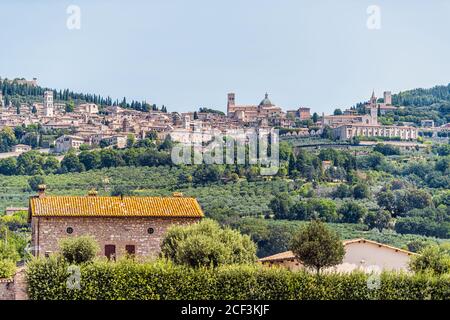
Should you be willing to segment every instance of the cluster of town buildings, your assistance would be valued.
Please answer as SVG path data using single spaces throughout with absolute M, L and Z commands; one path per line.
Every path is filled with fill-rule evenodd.
M 371 98 L 364 106 L 368 113 L 362 115 L 358 114 L 352 109 L 346 111 L 341 115 L 322 116 L 322 121 L 323 125 L 327 125 L 333 128 L 333 135 L 339 139 L 344 140 L 348 140 L 357 137 L 369 138 L 372 137 L 398 138 L 401 140 L 415 140 L 418 136 L 418 131 L 417 127 L 409 126 L 380 125 L 378 121 L 378 114 L 384 114 L 397 108 L 392 105 L 392 97 L 390 92 L 384 92 L 384 102 L 379 104 L 374 92 L 373 91 Z
M 23 104 L 19 106 L 6 105 L 0 91 L 0 128 L 7 126 L 12 127 L 23 125 L 39 124 L 45 129 L 67 129 L 68 134 L 58 137 L 54 143 L 54 152 L 63 153 L 72 148 L 77 149 L 83 144 L 97 146 L 102 140 L 108 145 L 114 145 L 120 148 L 125 147 L 127 139 L 131 134 L 137 139 L 143 139 L 151 133 L 156 134 L 159 139 L 163 139 L 170 135 L 173 141 L 184 142 L 207 142 L 211 140 L 213 133 L 246 128 L 266 128 L 277 127 L 290 129 L 286 135 L 311 136 L 321 134 L 323 128 L 330 127 L 335 138 L 343 140 L 349 140 L 355 137 L 365 138 L 376 137 L 394 138 L 402 140 L 415 140 L 418 136 L 418 128 L 411 125 L 396 126 L 379 124 L 378 116 L 398 109 L 392 105 L 392 97 L 390 92 L 384 92 L 383 103 L 379 102 L 374 93 L 365 105 L 366 114 L 359 114 L 355 108 L 344 110 L 343 114 L 316 116 L 314 129 L 308 128 L 304 123 L 312 118 L 310 108 L 304 107 L 286 111 L 272 102 L 267 93 L 259 104 L 242 105 L 236 103 L 236 93 L 228 93 L 226 114 L 218 112 L 173 112 L 169 113 L 156 110 L 145 112 L 122 108 L 116 105 L 105 107 L 101 110 L 98 105 L 91 103 L 80 104 L 68 112 L 64 103 L 54 101 L 53 91 L 45 91 L 42 102 L 36 102 L 31 105 Z M 433 122 L 425 121 L 422 126 L 430 128 L 435 127 Z M 34 79 L 23 83 L 32 86 L 36 86 L 36 79 Z
M 40 124 L 43 129 L 53 130 L 57 129 L 71 133 L 57 138 L 54 144 L 54 152 L 63 153 L 72 148 L 77 149 L 82 145 L 99 145 L 102 140 L 109 145 L 115 145 L 120 148 L 125 147 L 128 135 L 132 135 L 138 138 L 145 138 L 149 132 L 155 132 L 164 136 L 173 129 L 173 116 L 159 111 L 149 112 L 143 112 L 122 108 L 118 106 L 111 106 L 104 108 L 101 113 L 97 104 L 89 103 L 76 105 L 73 111 L 67 112 L 65 103 L 54 102 L 53 91 L 45 91 L 42 103 L 38 102 L 31 105 L 21 104 L 18 108 L 12 105 L 5 105 L 0 92 L 0 127 L 13 127 L 25 125 Z

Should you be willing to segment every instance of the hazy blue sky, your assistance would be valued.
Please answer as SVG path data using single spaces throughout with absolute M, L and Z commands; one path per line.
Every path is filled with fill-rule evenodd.
M 165 104 L 170 111 L 192 110 L 201 106 L 225 109 L 227 92 L 235 91 L 237 103 L 248 104 L 259 103 L 267 90 L 272 101 L 286 110 L 306 105 L 318 112 L 329 112 L 337 107 L 346 107 L 369 98 L 373 88 L 380 95 L 385 88 L 394 92 L 417 87 L 427 87 L 450 82 L 450 0 L 393 0 L 389 1 L 375 0 L 310 1 L 288 0 L 191 0 L 125 1 L 95 0 L 49 1 L 2 0 L 0 4 L 1 38 L 0 77 L 37 77 L 40 85 L 108 95 L 114 98 L 145 99 L 152 103 Z M 71 4 L 81 7 L 81 30 L 69 30 L 66 26 L 67 15 L 66 8 Z M 369 30 L 365 24 L 368 18 L 367 7 L 375 4 L 381 8 L 381 30 Z

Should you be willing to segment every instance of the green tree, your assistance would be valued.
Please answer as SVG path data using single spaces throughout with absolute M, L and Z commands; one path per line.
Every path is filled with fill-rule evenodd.
M 412 240 L 414 241 L 410 241 L 407 245 L 408 250 L 412 252 L 417 253 L 423 250 L 427 245 L 427 243 L 423 241 L 419 240 Z
M 3 240 L 8 236 L 8 239 L 10 236 L 6 233 L 10 233 L 7 227 L 3 225 L 0 229 L 0 234 L 2 237 L 2 241 L 0 241 L 0 260 L 11 260 L 15 262 L 19 261 L 20 257 L 20 256 L 15 245 L 15 244 L 10 241 L 7 242 Z
M 347 184 L 343 183 L 342 183 L 338 185 L 338 186 L 334 191 L 332 195 L 335 198 L 339 198 L 341 199 L 350 197 L 354 194 L 353 193 L 351 189 Z
M 169 259 L 178 264 L 182 264 L 194 267 L 199 267 L 203 266 L 210 267 L 216 267 L 220 265 L 231 264 L 241 264 L 252 263 L 256 261 L 256 246 L 249 236 L 240 234 L 238 231 L 227 228 L 221 228 L 218 223 L 212 220 L 206 219 L 198 223 L 185 226 L 175 225 L 169 228 L 161 246 L 161 255 Z
M 51 174 L 55 173 L 59 170 L 60 166 L 60 164 L 57 158 L 53 156 L 47 156 L 45 159 L 42 167 L 45 173 L 47 174 Z
M 16 262 L 9 259 L 0 259 L 0 279 L 5 278 L 11 278 L 15 275 L 16 271 Z
M 91 145 L 83 143 L 83 144 L 80 145 L 79 148 L 80 151 L 86 151 L 91 149 Z
M 0 174 L 7 175 L 15 175 L 17 172 L 17 161 L 15 157 L 8 157 L 10 158 L 0 159 Z
M 158 136 L 157 137 L 157 132 L 153 130 L 149 132 L 148 132 L 146 136 L 146 138 L 150 140 L 151 141 L 152 141 L 156 140 Z
M 377 203 L 380 207 L 385 209 L 391 213 L 395 212 L 396 205 L 396 201 L 394 193 L 392 191 L 388 190 L 388 191 L 378 193 L 377 198 Z
M 17 140 L 13 130 L 9 127 L 4 127 L 0 132 L 0 152 L 6 152 L 10 151 L 12 146 L 16 144 L 17 144 Z
M 45 178 L 42 176 L 33 176 L 28 179 L 28 183 L 31 190 L 35 191 L 39 191 L 38 190 L 39 185 L 41 185 L 45 184 Z
M 65 112 L 74 112 L 75 106 L 74 102 L 75 101 L 71 100 L 65 104 Z
M 389 211 L 383 210 L 378 210 L 374 212 L 369 212 L 365 218 L 364 223 L 371 229 L 375 228 L 379 230 L 382 233 L 383 229 L 387 229 L 391 220 L 391 215 Z
M 315 112 L 314 112 L 312 117 L 313 123 L 317 123 L 319 118 L 319 115 Z
M 279 156 L 280 160 L 288 161 L 292 153 L 292 146 L 288 143 L 284 141 L 281 141 L 279 144 Z
M 307 204 L 308 208 L 308 215 L 307 219 L 319 219 L 328 222 L 334 222 L 338 220 L 338 217 L 335 202 L 330 199 L 324 198 L 315 198 L 308 200 Z
M 173 145 L 173 142 L 170 135 L 167 135 L 162 144 L 160 144 L 158 150 L 168 151 L 172 149 Z
M 324 139 L 331 139 L 329 140 L 333 139 L 333 131 L 331 127 L 329 126 L 324 126 L 322 130 L 322 131 L 321 137 Z
M 99 152 L 95 151 L 82 151 L 78 156 L 79 160 L 84 166 L 86 170 L 90 170 L 94 169 L 99 168 L 101 164 L 101 160 Z
M 100 140 L 99 144 L 100 148 L 103 148 L 101 149 L 108 147 L 110 144 L 107 140 L 103 139 L 101 140 Z
M 431 205 L 432 204 L 432 200 L 431 196 L 427 191 L 418 189 L 409 189 L 411 190 L 406 190 L 403 195 L 406 199 L 405 198 L 405 203 L 407 203 L 407 209 L 404 211 L 408 211 L 412 209 L 423 209 Z
M 128 186 L 121 185 L 117 185 L 112 188 L 111 193 L 110 191 L 111 196 L 131 196 L 135 195 L 135 193 L 132 187 Z
M 202 185 L 214 182 L 218 182 L 221 178 L 221 174 L 217 165 L 208 165 L 205 164 L 198 166 L 195 170 L 193 174 L 193 182 L 196 184 L 200 184 Z
M 43 170 L 44 156 L 40 153 L 36 151 L 30 151 L 22 154 L 17 158 L 17 166 L 16 173 L 23 175 L 42 175 L 44 174 Z
M 345 202 L 339 209 L 338 212 L 340 215 L 340 221 L 346 223 L 358 223 L 362 222 L 365 217 L 366 216 L 368 211 L 365 206 L 362 205 L 354 201 L 347 201 L 349 202 Z
M 373 150 L 382 154 L 386 156 L 395 155 L 400 155 L 401 153 L 399 148 L 395 146 L 387 144 L 377 144 L 374 148 Z
M 127 137 L 127 139 L 126 144 L 128 148 L 129 148 L 133 147 L 136 141 L 136 139 L 134 135 L 130 134 Z
M 272 198 L 268 206 L 274 214 L 275 218 L 280 219 L 294 219 L 296 218 L 296 214 L 291 211 L 292 201 L 290 198 L 288 193 L 281 193 Z
M 319 274 L 321 269 L 342 263 L 345 252 L 345 250 L 342 242 L 337 234 L 326 227 L 325 224 L 319 221 L 311 221 L 310 223 L 300 229 L 298 233 L 293 236 L 291 246 L 291 250 L 295 255 L 305 266 L 313 268 L 316 270 L 317 274 Z
M 367 185 L 362 183 L 358 183 L 358 184 L 354 186 L 353 191 L 353 195 L 355 199 L 364 199 L 369 197 L 369 189 Z
M 289 217 L 290 219 L 303 220 L 310 220 L 311 218 L 311 214 L 308 205 L 309 204 L 305 201 L 301 200 L 296 202 L 290 207 L 289 213 Z
M 102 149 L 100 152 L 100 159 L 101 167 L 104 168 L 116 167 L 123 166 L 125 163 L 120 154 L 117 150 L 111 149 L 107 148 L 109 149 Z
M 85 169 L 83 165 L 79 160 L 78 156 L 72 151 L 71 151 L 66 155 L 65 155 L 61 163 L 61 168 L 62 172 L 81 172 Z
M 436 245 L 432 245 L 427 247 L 420 251 L 420 255 L 414 256 L 411 258 L 410 265 L 411 270 L 415 272 L 429 272 L 440 275 L 445 274 L 450 272 L 450 246 L 448 243 L 440 246 Z
M 94 259 L 98 252 L 99 252 L 100 248 L 96 241 L 90 236 L 80 236 L 76 237 L 70 238 L 65 238 L 59 241 L 59 245 L 61 254 L 67 262 L 77 264 L 85 263 L 90 261 Z

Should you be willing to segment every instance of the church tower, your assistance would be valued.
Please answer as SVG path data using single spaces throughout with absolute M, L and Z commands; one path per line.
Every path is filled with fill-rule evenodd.
M 384 101 L 385 105 L 389 106 L 392 105 L 392 95 L 390 91 L 385 91 L 384 94 Z
M 375 96 L 375 94 L 373 90 L 372 96 L 369 103 L 370 109 L 370 116 L 371 118 L 370 123 L 373 125 L 378 125 L 378 110 L 377 99 Z
M 51 117 L 54 115 L 53 96 L 53 91 L 45 91 L 44 94 L 44 115 L 47 117 Z
M 235 112 L 235 108 L 234 110 L 235 104 L 235 93 L 228 93 L 227 108 L 227 115 L 229 116 L 233 113 Z
M 374 90 L 372 94 L 372 95 L 369 101 L 369 103 L 371 106 L 372 108 L 372 105 L 376 105 L 377 101 L 377 99 L 375 95 Z

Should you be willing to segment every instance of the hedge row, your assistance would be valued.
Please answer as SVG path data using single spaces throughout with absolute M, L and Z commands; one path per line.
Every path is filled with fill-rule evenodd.
M 269 300 L 284 299 L 316 300 L 325 299 L 339 300 L 366 299 L 450 299 L 450 277 L 435 277 L 428 275 L 414 275 L 387 273 L 381 275 L 380 281 L 363 273 L 315 275 L 304 272 L 292 272 L 279 268 L 267 268 L 255 265 L 249 266 L 225 266 L 214 269 L 196 269 L 175 265 L 169 262 L 162 261 L 139 263 L 128 260 L 112 263 L 99 261 L 81 266 L 80 289 L 69 289 L 67 285 L 69 274 L 68 264 L 59 258 L 33 260 L 28 264 L 27 273 L 30 299 L 46 299 L 97 299 L 102 300 L 133 299 L 153 299 L 176 300 L 181 299 L 204 300 L 234 299 L 251 300 L 265 299 Z

